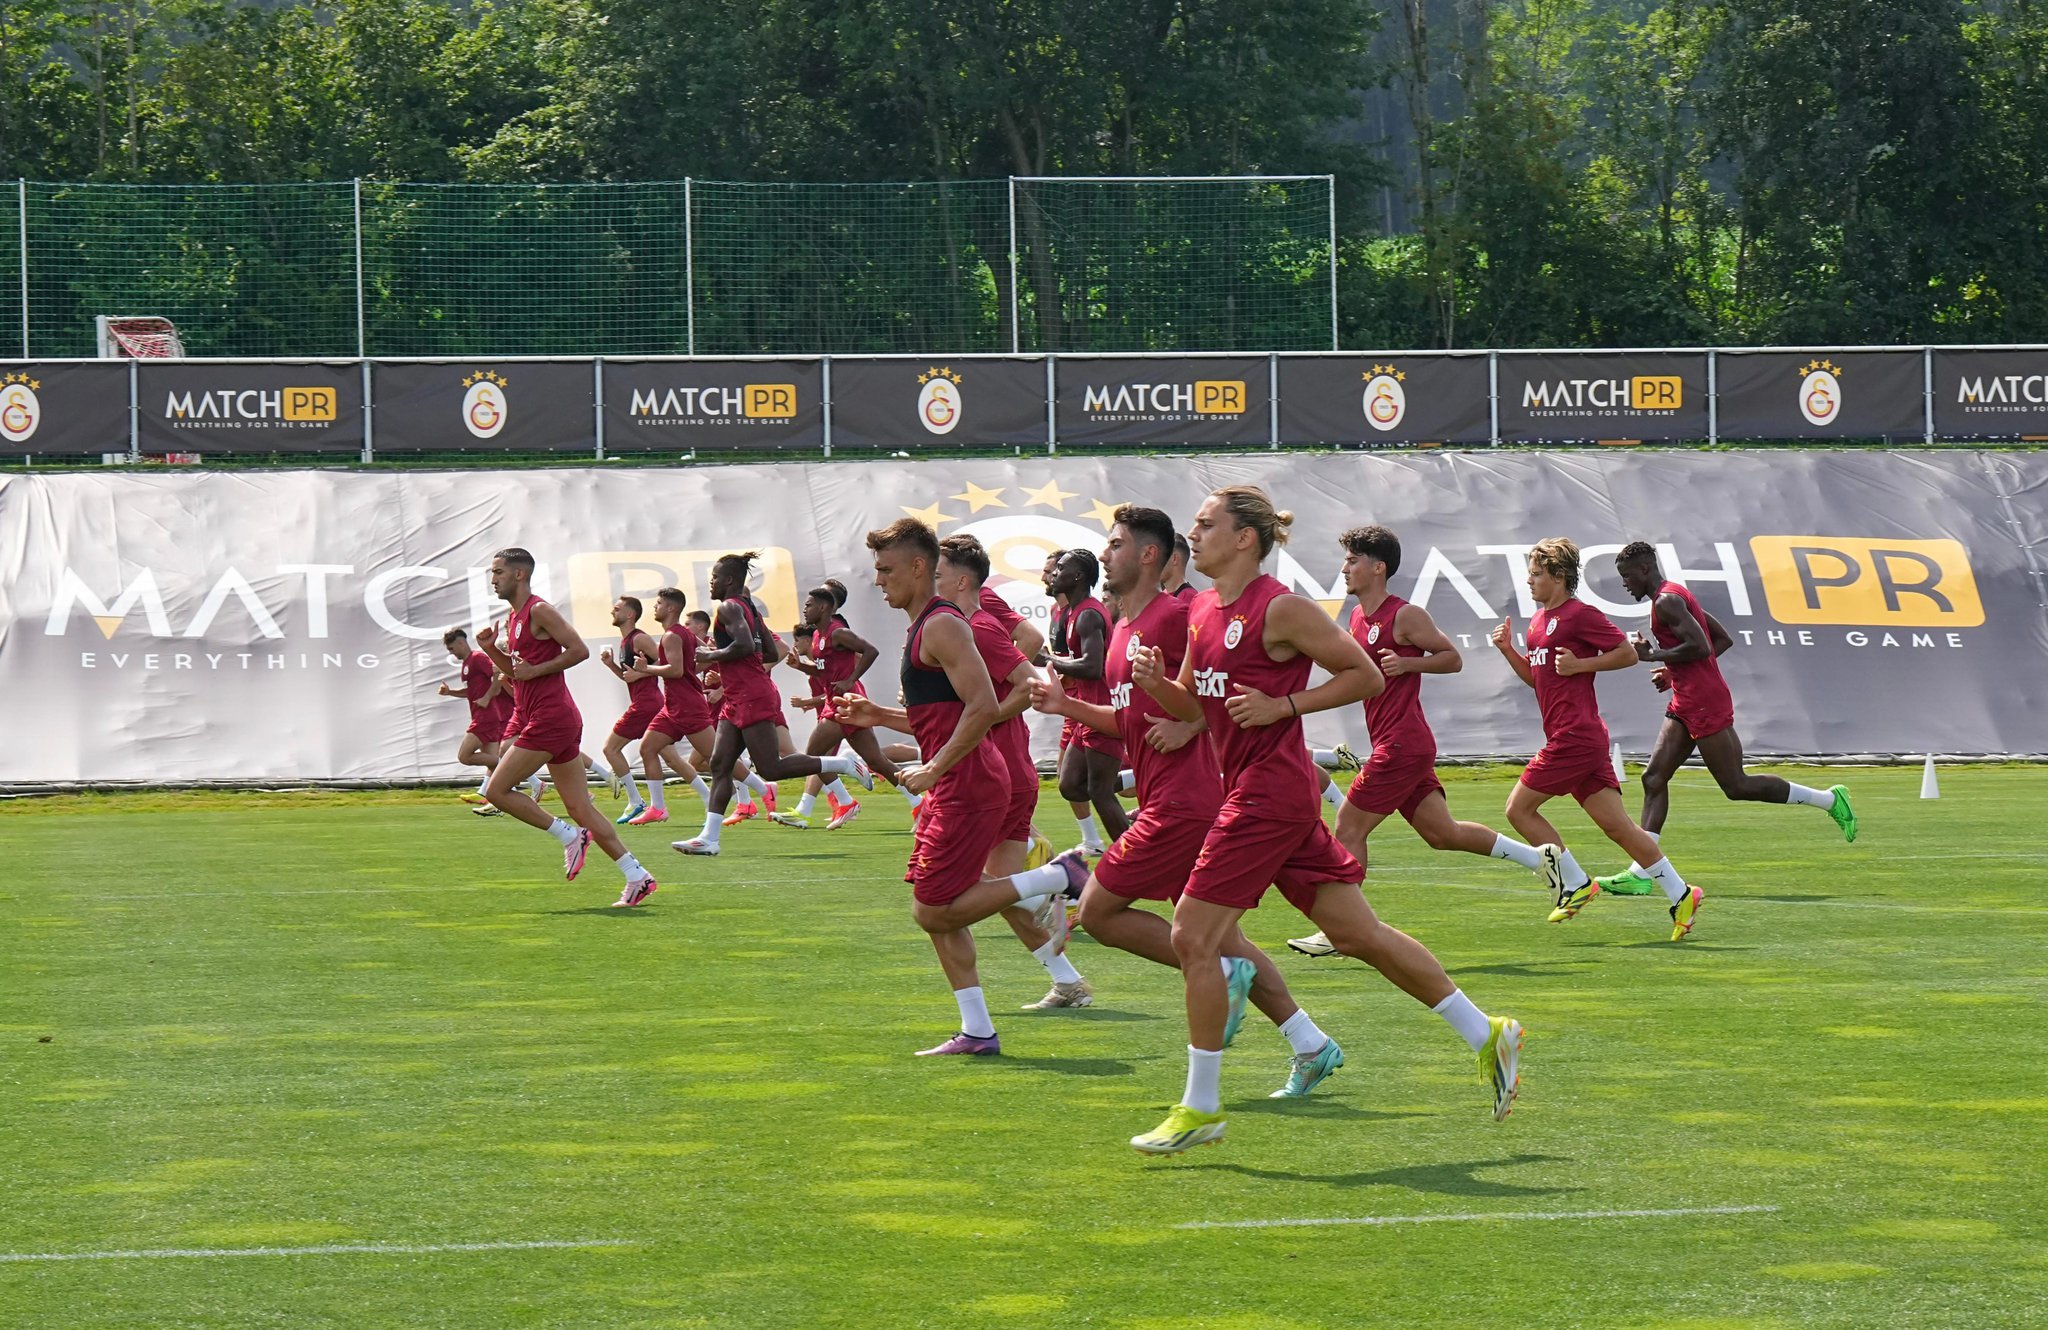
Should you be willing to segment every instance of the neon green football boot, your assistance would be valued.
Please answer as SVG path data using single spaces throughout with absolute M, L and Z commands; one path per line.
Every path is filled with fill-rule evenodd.
M 1853 844 L 1858 834 L 1858 822 L 1852 807 L 1848 791 L 1845 786 L 1838 784 L 1829 788 L 1834 800 L 1828 811 L 1831 817 L 1844 834 L 1845 841 Z
M 1196 1146 L 1220 1141 L 1225 1134 L 1226 1120 L 1223 1113 L 1205 1114 L 1183 1105 L 1176 1105 L 1161 1124 L 1149 1132 L 1131 1138 L 1130 1144 L 1139 1152 L 1152 1155 L 1172 1155 L 1184 1152 Z
M 1511 1112 L 1519 1091 L 1518 1063 L 1523 1041 L 1523 1030 L 1517 1021 L 1507 1017 L 1490 1017 L 1491 1033 L 1487 1042 L 1478 1053 L 1478 1062 L 1482 1077 L 1489 1085 L 1493 1094 L 1493 1116 L 1496 1121 L 1504 1120 Z

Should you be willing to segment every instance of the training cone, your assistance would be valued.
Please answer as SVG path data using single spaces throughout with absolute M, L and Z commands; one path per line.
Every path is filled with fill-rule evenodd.
M 1930 753 L 1924 763 L 1920 794 L 1921 799 L 1936 799 L 1940 798 L 1934 758 Z
M 1616 743 L 1611 746 L 1611 761 L 1613 773 L 1617 784 L 1625 786 L 1627 782 L 1624 762 L 1620 745 Z

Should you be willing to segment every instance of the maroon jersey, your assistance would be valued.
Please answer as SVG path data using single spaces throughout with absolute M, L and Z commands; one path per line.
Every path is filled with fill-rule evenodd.
M 965 708 L 944 669 L 920 663 L 921 636 L 925 623 L 934 616 L 950 614 L 964 618 L 957 606 L 935 596 L 909 628 L 900 674 L 905 707 L 920 754 L 929 762 L 950 742 Z M 994 746 L 985 741 L 977 744 L 964 758 L 941 777 L 930 793 L 946 802 L 977 799 L 998 800 L 1009 789 L 1010 775 L 1006 762 Z
M 548 719 L 558 715 L 580 716 L 572 698 L 565 672 L 514 682 L 515 712 L 526 722 Z M 508 650 L 519 662 L 535 665 L 545 664 L 561 655 L 565 648 L 560 642 L 535 636 L 530 624 L 533 607 L 546 602 L 530 595 L 526 602 L 509 615 L 506 633 Z
M 1526 660 L 1530 666 L 1547 743 L 1590 744 L 1606 750 L 1609 736 L 1598 708 L 1594 673 L 1585 672 L 1566 677 L 1556 673 L 1556 653 L 1561 647 L 1582 660 L 1600 655 L 1626 641 L 1623 634 L 1603 613 L 1575 597 L 1553 610 L 1538 608 L 1527 635 Z
M 1091 596 L 1078 604 L 1055 612 L 1051 645 L 1052 652 L 1064 657 L 1079 656 L 1078 625 L 1083 615 L 1092 612 L 1102 618 L 1106 643 L 1111 626 L 1107 610 L 1099 600 Z M 1109 686 L 1104 678 L 1088 679 L 1062 675 L 1063 686 L 1070 696 L 1078 700 L 1104 706 L 1110 705 Z
M 666 676 L 661 680 L 665 707 L 671 713 L 682 714 L 693 694 L 698 707 L 706 706 L 703 686 L 694 661 L 699 642 L 691 631 L 679 622 L 668 626 L 660 645 L 661 663 L 667 666 L 681 661 L 686 668 L 680 676 Z
M 1688 589 L 1678 583 L 1666 580 L 1659 588 L 1657 595 L 1673 594 L 1679 597 L 1709 643 L 1709 654 L 1703 660 L 1666 663 L 1672 688 L 1674 710 L 1699 714 L 1726 714 L 1732 712 L 1732 698 L 1711 647 L 1712 636 L 1706 613 Z M 1678 645 L 1680 638 L 1661 623 L 1653 612 L 1651 619 L 1652 632 L 1658 647 L 1667 649 Z
M 832 638 L 839 629 L 848 627 L 844 618 L 835 614 L 824 628 L 811 633 L 811 654 L 821 667 L 821 673 L 810 675 L 812 696 L 826 699 L 836 692 L 865 696 L 865 690 L 857 683 L 834 690 L 833 684 L 846 685 L 859 667 L 860 653 L 851 649 L 832 645 Z
M 750 598 L 742 597 L 726 603 L 738 606 L 753 635 L 756 650 L 718 664 L 728 717 L 761 709 L 774 710 L 775 696 L 767 653 L 772 650 L 771 639 L 765 624 Z M 720 616 L 714 616 L 713 625 L 714 644 L 721 650 L 733 643 Z
M 1435 748 L 1434 736 L 1426 720 L 1420 700 L 1421 676 L 1413 674 L 1387 678 L 1383 692 L 1364 701 L 1363 706 L 1369 736 L 1375 747 L 1398 744 L 1412 753 L 1426 746 L 1433 755 Z M 1395 616 L 1410 602 L 1389 594 L 1377 610 L 1368 616 L 1361 607 L 1354 607 L 1349 632 L 1377 666 L 1381 650 L 1392 650 L 1397 656 L 1413 658 L 1426 655 L 1420 648 L 1398 642 L 1395 636 Z
M 1315 822 L 1321 816 L 1318 783 L 1304 739 L 1301 719 L 1292 716 L 1266 727 L 1242 728 L 1228 715 L 1227 702 L 1239 685 L 1277 698 L 1300 691 L 1306 684 L 1313 664 L 1305 654 L 1283 662 L 1272 659 L 1262 642 L 1270 602 L 1288 591 L 1277 579 L 1263 574 L 1255 578 L 1233 603 L 1224 606 L 1214 588 L 1198 594 L 1189 612 L 1188 661 L 1229 800 L 1265 819 Z
M 979 591 L 979 608 L 995 619 L 1009 639 L 1013 642 L 1016 627 L 1025 619 L 995 590 L 984 584 Z
M 1113 629 L 1106 662 L 1106 677 L 1124 748 L 1135 774 L 1139 806 L 1146 812 L 1171 816 L 1212 818 L 1222 804 L 1223 791 L 1215 759 L 1205 736 L 1199 736 L 1171 753 L 1159 753 L 1145 741 L 1154 717 L 1172 718 L 1149 694 L 1132 684 L 1132 656 L 1143 647 L 1157 648 L 1163 656 L 1162 670 L 1167 678 L 1177 677 L 1188 648 L 1188 605 L 1171 594 L 1156 595 L 1136 617 L 1122 620 Z
M 461 676 L 466 696 L 474 716 L 479 715 L 497 720 L 501 726 L 510 719 L 513 709 L 512 697 L 509 690 L 502 690 L 485 706 L 480 700 L 489 689 L 496 670 L 488 656 L 480 650 L 472 650 L 461 666 Z
M 1184 582 L 1181 587 L 1171 594 L 1177 599 L 1186 604 L 1191 604 L 1198 594 L 1197 589 L 1191 584 Z
M 997 619 L 979 608 L 969 619 L 977 651 L 989 672 L 998 704 L 1004 703 L 1015 689 L 1009 678 L 1025 660 Z M 1013 785 L 1020 788 L 1027 784 L 1034 793 L 1038 786 L 1038 774 L 1029 752 L 1030 736 L 1023 714 L 999 722 L 989 730 L 988 739 L 1001 753 Z
M 643 707 L 658 710 L 662 703 L 662 681 L 650 676 L 628 683 L 630 709 L 637 710 Z M 640 664 L 647 663 L 634 650 L 634 640 L 640 632 L 636 629 L 622 634 L 618 659 L 621 669 L 630 671 Z

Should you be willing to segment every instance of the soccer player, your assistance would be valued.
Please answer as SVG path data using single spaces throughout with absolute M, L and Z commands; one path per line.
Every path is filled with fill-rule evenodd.
M 609 646 L 600 652 L 601 664 L 629 687 L 629 706 L 608 735 L 604 751 L 607 767 L 620 775 L 628 795 L 628 806 L 615 821 L 615 825 L 628 824 L 646 808 L 624 753 L 627 743 L 642 740 L 650 723 L 662 712 L 663 696 L 660 680 L 636 667 L 642 662 L 655 658 L 656 642 L 638 626 L 645 609 L 640 598 L 622 595 L 612 605 L 612 623 L 621 636 L 617 655 Z
M 735 783 L 734 772 L 743 744 L 757 775 L 767 782 L 825 774 L 854 777 L 865 789 L 872 789 L 873 777 L 860 756 L 781 754 L 774 723 L 781 707 L 770 676 L 767 655 L 775 643 L 746 589 L 747 573 L 755 552 L 725 554 L 714 562 L 710 580 L 711 597 L 719 603 L 713 626 L 713 648 L 697 652 L 696 661 L 718 667 L 723 695 L 711 760 L 711 793 L 704 828 L 698 836 L 672 843 L 683 854 L 713 856 L 720 853 L 719 835 Z
M 1379 920 L 1359 889 L 1364 869 L 1336 843 L 1321 818 L 1300 717 L 1361 701 L 1384 687 L 1377 667 L 1320 607 L 1259 572 L 1259 564 L 1285 537 L 1293 519 L 1253 485 L 1217 489 L 1203 503 L 1188 534 L 1195 567 L 1212 582 L 1189 607 L 1189 644 L 1177 678 L 1165 673 L 1165 654 L 1158 646 L 1139 647 L 1132 662 L 1132 681 L 1174 716 L 1206 723 L 1223 774 L 1224 800 L 1175 909 L 1171 937 L 1184 979 L 1189 1025 L 1189 1071 L 1183 1098 L 1158 1127 L 1131 1139 L 1144 1154 L 1174 1154 L 1223 1137 L 1226 1124 L 1220 1101 L 1220 1068 L 1232 997 L 1220 963 L 1242 917 L 1274 885 L 1345 954 L 1362 960 L 1446 1020 L 1477 1054 L 1496 1120 L 1508 1115 L 1517 1093 L 1521 1026 L 1508 1017 L 1488 1017 L 1462 993 L 1423 944 Z M 1307 688 L 1313 664 L 1332 677 Z
M 531 592 L 535 561 L 527 550 L 511 546 L 494 554 L 488 573 L 493 590 L 510 608 L 502 650 L 493 625 L 478 630 L 477 643 L 499 671 L 513 679 L 514 713 L 507 730 L 508 748 L 492 774 L 487 792 L 493 806 L 553 835 L 563 847 L 565 877 L 572 882 L 581 872 L 593 839 L 619 865 L 626 882 L 616 906 L 639 906 L 658 889 L 655 880 L 624 845 L 615 827 L 597 811 L 589 792 L 580 745 L 583 721 L 570 693 L 564 671 L 588 658 L 588 646 L 557 609 Z M 545 767 L 552 773 L 570 822 L 550 815 L 517 785 Z
M 1173 536 L 1173 549 L 1162 575 L 1162 587 L 1165 592 L 1185 602 L 1191 602 L 1198 591 L 1188 582 L 1187 578 L 1190 556 L 1190 548 L 1186 536 L 1177 532 Z
M 1179 968 L 1168 919 L 1133 906 L 1137 900 L 1178 901 L 1224 800 L 1218 767 L 1205 743 L 1162 749 L 1147 741 L 1159 725 L 1176 723 L 1150 695 L 1132 685 L 1132 659 L 1145 647 L 1159 650 L 1162 674 L 1178 674 L 1187 648 L 1187 604 L 1159 586 L 1159 569 L 1174 547 L 1172 520 L 1161 510 L 1126 504 L 1117 509 L 1102 561 L 1107 587 L 1121 597 L 1129 613 L 1114 628 L 1107 661 L 1111 706 L 1096 706 L 1068 697 L 1056 681 L 1038 684 L 1033 694 L 1040 710 L 1118 732 L 1138 774 L 1139 812 L 1125 833 L 1095 867 L 1081 895 L 1080 924 L 1096 940 L 1169 967 Z M 1247 999 L 1272 1020 L 1293 1050 L 1289 1078 L 1270 1098 L 1301 1098 L 1344 1063 L 1343 1050 L 1297 1005 L 1270 959 L 1237 930 L 1223 941 L 1221 962 L 1230 1003 L 1222 1038 L 1226 1047 L 1237 1033 Z
M 1464 664 L 1457 646 L 1435 624 L 1426 609 L 1389 593 L 1388 582 L 1401 565 L 1399 537 L 1382 525 L 1347 530 L 1338 540 L 1346 552 L 1342 570 L 1347 591 L 1358 599 L 1348 627 L 1352 636 L 1377 663 L 1386 681 L 1385 690 L 1363 702 L 1372 753 L 1351 784 L 1335 825 L 1336 840 L 1362 865 L 1367 864 L 1367 839 L 1388 815 L 1398 812 L 1430 847 L 1510 860 L 1541 875 L 1545 860 L 1537 849 L 1500 835 L 1482 824 L 1454 820 L 1449 813 L 1444 790 L 1435 773 L 1436 742 L 1420 702 L 1422 676 L 1458 673 Z M 1288 941 L 1292 949 L 1313 956 L 1329 955 L 1334 949 L 1318 934 Z
M 1001 821 L 1001 833 L 986 862 L 984 877 L 1005 879 L 1027 867 L 1033 846 L 1042 840 L 1032 828 L 1039 790 L 1038 771 L 1030 753 L 1030 736 L 1022 714 L 1031 707 L 1035 671 L 996 616 L 981 608 L 991 559 L 977 537 L 962 534 L 941 539 L 936 590 L 968 617 L 975 647 L 989 675 L 998 710 L 984 740 L 999 752 L 1006 772 L 1007 793 L 1002 808 L 989 811 Z M 1066 920 L 1063 908 L 1047 927 L 1028 910 L 1012 905 L 1001 912 L 1020 942 L 1047 971 L 1053 987 L 1026 1011 L 1091 1006 L 1092 989 L 1065 954 Z
M 1064 889 L 1088 875 L 1084 859 L 1072 850 L 1046 865 L 1007 877 L 986 877 L 982 871 L 1004 830 L 1004 821 L 986 810 L 1007 805 L 1012 785 L 1002 754 L 985 740 L 999 707 L 970 623 L 958 606 L 937 594 L 938 538 L 931 528 L 911 517 L 868 533 L 866 544 L 874 554 L 875 582 L 892 608 L 903 610 L 911 621 L 900 668 L 904 708 L 882 708 L 870 698 L 847 699 L 847 712 L 858 724 L 886 724 L 913 733 L 926 760 L 906 774 L 906 787 L 926 796 L 905 878 L 913 887 L 913 919 L 928 933 L 954 994 L 961 1021 L 960 1032 L 918 1055 L 994 1055 L 1001 1051 L 977 972 L 972 924 L 1020 903 L 1035 914 L 1043 929 L 1056 928 Z
M 1094 553 L 1073 548 L 1059 554 L 1049 567 L 1046 589 L 1056 600 L 1047 664 L 1061 677 L 1063 687 L 1078 700 L 1100 706 L 1109 702 L 1104 675 L 1110 621 L 1105 607 L 1093 595 L 1101 571 Z M 1061 796 L 1076 809 L 1093 808 L 1094 823 L 1077 811 L 1086 844 L 1096 824 L 1109 840 L 1121 835 L 1129 823 L 1117 796 L 1124 757 L 1121 740 L 1070 719 L 1064 726 L 1058 772 Z
M 700 762 L 709 760 L 714 721 L 695 667 L 696 638 L 682 623 L 687 594 L 677 587 L 663 587 L 656 592 L 654 616 L 663 633 L 659 643 L 638 658 L 625 677 L 642 676 L 655 682 L 661 693 L 659 711 L 648 723 L 639 746 L 650 802 L 622 820 L 631 825 L 647 825 L 668 820 L 665 769 L 671 771 L 708 803 L 710 789 L 693 764 L 679 754 L 677 744 L 687 739 Z
M 1510 619 L 1491 630 L 1490 639 L 1523 682 L 1535 690 L 1545 735 L 1545 746 L 1525 768 L 1505 808 L 1511 824 L 1545 856 L 1545 872 L 1558 894 L 1548 922 L 1568 922 L 1603 889 L 1578 864 L 1540 808 L 1553 797 L 1571 795 L 1606 836 L 1639 864 L 1669 899 L 1673 942 L 1683 939 L 1691 930 L 1704 895 L 1698 887 L 1686 883 L 1650 837 L 1627 816 L 1611 762 L 1608 731 L 1599 712 L 1594 674 L 1637 664 L 1636 650 L 1604 614 L 1575 596 L 1580 576 L 1580 551 L 1570 539 L 1555 537 L 1539 541 L 1529 552 L 1527 586 L 1538 607 L 1525 638 L 1526 654 L 1515 647 Z
M 505 728 L 511 717 L 512 703 L 504 681 L 497 673 L 487 655 L 471 648 L 466 631 L 458 627 L 444 633 L 443 642 L 450 655 L 461 665 L 461 689 L 442 683 L 437 691 L 441 696 L 465 698 L 469 712 L 469 724 L 458 746 L 457 760 L 462 764 L 485 767 L 485 774 L 474 794 L 464 796 L 465 800 L 476 804 L 479 813 L 497 813 L 497 808 L 486 800 L 490 772 L 499 760 Z
M 1646 835 L 1658 840 L 1669 810 L 1669 780 L 1696 750 L 1728 800 L 1815 806 L 1828 813 L 1848 841 L 1854 842 L 1858 828 L 1846 786 L 1837 784 L 1824 791 L 1771 776 L 1746 773 L 1742 742 L 1734 727 L 1732 698 L 1718 665 L 1718 658 L 1733 646 L 1732 636 L 1681 584 L 1663 578 L 1654 545 L 1635 540 L 1617 554 L 1616 568 L 1627 591 L 1635 600 L 1650 600 L 1654 646 L 1638 632 L 1630 638 L 1637 660 L 1655 665 L 1653 684 L 1671 693 L 1671 701 L 1642 776 L 1643 796 L 1640 825 Z M 1603 890 L 1645 895 L 1655 887 L 1639 863 L 1632 862 L 1626 871 L 1598 879 Z
M 836 710 L 840 696 L 867 696 L 860 680 L 879 657 L 877 648 L 853 631 L 841 612 L 848 592 L 843 583 L 830 578 L 807 595 L 799 641 L 810 648 L 807 655 L 792 647 L 785 661 L 810 677 L 812 696 L 809 703 L 819 714 L 806 750 L 816 757 L 837 752 L 843 741 L 862 757 L 872 772 L 900 787 L 900 772 L 884 754 L 872 730 L 849 723 Z M 837 776 L 822 791 L 828 794 L 831 815 L 827 828 L 838 830 L 858 817 L 860 806 Z M 811 777 L 794 814 L 770 812 L 771 820 L 782 825 L 806 829 L 824 778 Z M 918 797 L 906 794 L 914 811 Z M 802 708 L 807 701 L 793 697 L 792 702 Z

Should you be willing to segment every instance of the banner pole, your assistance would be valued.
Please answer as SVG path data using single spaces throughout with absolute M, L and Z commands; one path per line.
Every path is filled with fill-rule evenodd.
M 1056 414 L 1056 375 L 1055 368 L 1056 356 L 1052 353 L 1047 353 L 1045 359 L 1047 416 L 1047 432 L 1046 445 L 1048 457 L 1056 454 L 1057 427 Z
M 597 357 L 593 362 L 593 394 L 595 438 L 595 461 L 602 462 L 606 460 L 605 445 L 605 427 L 603 377 L 603 357 Z
M 1710 445 L 1718 444 L 1718 353 L 1716 349 L 1710 348 L 1707 353 L 1707 401 L 1708 441 Z
M 1017 178 L 1012 176 L 1008 178 L 1008 240 L 1011 307 L 1010 312 L 1012 354 L 1020 353 L 1019 274 L 1019 259 L 1017 241 L 1016 191 Z
M 1328 245 L 1331 337 L 1330 350 L 1339 350 L 1336 220 L 1335 193 L 1335 174 L 1324 176 L 1328 191 Z
M 686 346 L 688 354 L 695 356 L 693 206 L 693 180 L 687 176 L 684 181 L 684 195 L 685 213 L 684 224 L 686 296 Z
M 30 356 L 30 312 L 27 203 L 26 183 L 25 178 L 17 178 L 18 208 L 19 271 L 21 290 L 21 329 L 22 355 L 25 360 Z
M 362 399 L 362 411 L 364 435 L 360 458 L 361 464 L 368 465 L 374 461 L 373 418 L 373 405 L 371 395 L 371 364 L 365 358 L 360 364 Z
M 1923 366 L 1924 443 L 1931 446 L 1934 441 L 1934 393 L 1932 359 L 1933 347 L 1926 346 L 1922 348 Z
M 1269 364 L 1269 438 L 1270 449 L 1276 451 L 1280 448 L 1278 365 L 1278 352 L 1268 354 Z
M 137 362 L 131 358 L 129 362 L 130 426 L 130 442 L 129 461 L 131 465 L 139 464 L 139 395 Z
M 1501 444 L 1498 375 L 1498 352 L 1488 351 L 1490 446 L 1498 448 Z
M 823 436 L 823 457 L 828 461 L 832 455 L 833 408 L 832 404 L 831 355 L 821 356 L 821 405 Z

